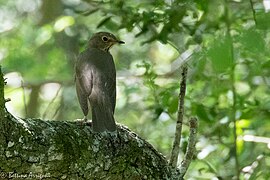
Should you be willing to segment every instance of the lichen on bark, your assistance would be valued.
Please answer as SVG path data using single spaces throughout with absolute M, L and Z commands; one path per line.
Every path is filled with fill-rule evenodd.
M 82 126 L 75 122 L 57 121 L 50 121 L 48 122 L 37 119 L 17 119 L 10 116 L 6 120 L 8 133 L 1 138 L 5 143 L 1 143 L 0 156 L 1 157 L 0 166 L 2 172 L 14 172 L 23 174 L 32 173 L 50 174 L 50 178 L 57 178 L 68 179 L 72 177 L 83 179 L 152 179 L 168 179 L 170 172 L 165 158 L 160 154 L 148 143 L 132 132 L 122 126 L 118 126 L 118 132 L 114 134 L 106 133 L 94 133 L 89 126 Z

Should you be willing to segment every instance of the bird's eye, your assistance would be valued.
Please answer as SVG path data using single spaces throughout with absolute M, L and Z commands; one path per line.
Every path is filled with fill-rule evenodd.
M 108 38 L 105 36 L 103 36 L 102 39 L 105 43 L 106 42 L 108 41 Z

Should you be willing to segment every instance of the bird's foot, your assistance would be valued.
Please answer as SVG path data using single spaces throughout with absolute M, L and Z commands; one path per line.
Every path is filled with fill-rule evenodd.
M 88 121 L 86 116 L 85 115 L 83 119 L 80 119 L 77 121 L 80 126 L 83 127 L 85 125 L 93 126 L 92 125 L 92 121 Z

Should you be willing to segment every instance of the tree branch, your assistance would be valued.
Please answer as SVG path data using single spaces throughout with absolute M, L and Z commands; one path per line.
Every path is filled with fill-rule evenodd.
M 4 179 L 8 179 L 12 175 L 20 175 L 25 174 L 29 176 L 30 173 L 46 175 L 50 179 L 120 179 L 171 179 L 171 173 L 165 157 L 156 151 L 151 145 L 134 133 L 122 126 L 118 126 L 117 133 L 94 133 L 88 125 L 82 126 L 79 122 L 56 121 L 44 121 L 37 119 L 17 119 L 10 116 L 3 119 L 3 128 L 5 131 L 0 133 L 0 174 L 4 175 Z
M 186 81 L 188 69 L 186 65 L 184 65 L 182 69 L 182 79 L 180 83 L 180 91 L 178 101 L 178 110 L 176 126 L 175 137 L 171 154 L 170 163 L 169 163 L 172 168 L 175 169 L 176 169 L 177 165 L 178 157 L 180 149 L 180 145 L 182 129 L 183 120 L 184 110 L 184 99 L 186 91 Z
M 187 148 L 184 159 L 181 163 L 180 170 L 180 178 L 183 178 L 188 168 L 195 153 L 196 149 L 195 147 L 196 143 L 196 138 L 198 126 L 198 122 L 197 118 L 193 117 L 192 117 L 189 122 L 190 126 L 190 130 L 188 143 Z

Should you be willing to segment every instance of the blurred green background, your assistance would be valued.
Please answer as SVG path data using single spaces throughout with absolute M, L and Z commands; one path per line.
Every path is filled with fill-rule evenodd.
M 112 48 L 111 53 L 114 57 L 117 68 L 117 104 L 115 116 L 118 122 L 127 126 L 147 140 L 169 159 L 174 134 L 178 99 L 180 74 L 183 63 L 187 63 L 189 68 L 185 109 L 185 122 L 181 145 L 181 156 L 185 150 L 188 137 L 188 117 L 198 116 L 199 122 L 197 153 L 186 176 L 187 179 L 270 179 L 270 36 L 270 0 L 119 0 L 111 1 L 69 0 L 0 0 L 0 61 L 8 83 L 4 95 L 12 100 L 5 105 L 12 114 L 19 117 L 34 117 L 51 120 L 72 120 L 82 118 L 74 87 L 74 63 L 79 52 L 84 49 L 88 39 L 94 33 L 100 31 L 110 31 L 127 44 Z

